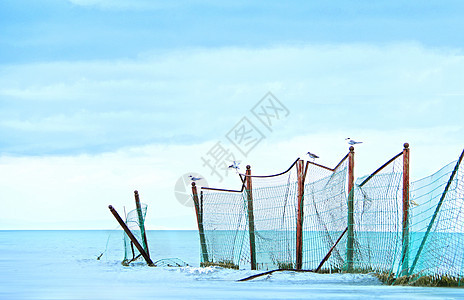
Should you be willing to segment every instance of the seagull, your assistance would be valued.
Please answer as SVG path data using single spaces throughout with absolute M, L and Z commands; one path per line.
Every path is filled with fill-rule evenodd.
M 193 175 L 189 175 L 190 179 L 193 181 L 197 181 L 202 179 L 202 178 L 191 176 Z
M 237 170 L 238 172 L 240 162 L 234 161 L 232 162 L 234 163 L 227 168 L 232 168 Z
M 313 161 L 317 158 L 319 158 L 319 156 L 317 156 L 317 155 L 310 152 L 308 152 L 306 153 L 310 156 L 309 157 L 313 159 Z
M 348 144 L 353 145 L 362 143 L 363 142 L 358 142 L 353 140 L 349 138 L 344 139 L 347 140 L 348 140 Z

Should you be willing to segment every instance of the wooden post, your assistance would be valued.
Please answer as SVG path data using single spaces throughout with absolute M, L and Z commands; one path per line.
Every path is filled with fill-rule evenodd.
M 348 212 L 347 227 L 348 228 L 347 233 L 347 271 L 349 272 L 353 271 L 353 264 L 354 242 L 354 147 L 350 145 L 348 160 L 349 158 L 348 167 L 348 191 L 347 208 Z
M 298 204 L 297 213 L 296 236 L 296 264 L 295 268 L 298 270 L 302 269 L 303 257 L 303 227 L 304 205 L 304 160 L 299 160 L 297 164 L 298 193 Z
M 202 207 L 203 203 L 199 201 L 198 196 L 197 189 L 195 183 L 196 182 L 192 182 L 192 190 L 193 198 L 195 209 L 196 214 L 199 233 L 201 247 L 202 255 L 203 262 L 209 262 L 208 254 L 205 236 L 204 234 L 203 219 Z
M 245 177 L 246 185 L 247 200 L 248 216 L 249 229 L 250 251 L 250 256 L 251 270 L 256 270 L 256 260 L 255 237 L 255 232 L 254 219 L 253 206 L 252 187 L 251 168 L 249 164 L 246 167 L 246 179 Z
M 139 195 L 137 190 L 135 190 L 134 193 L 135 200 L 137 212 L 138 213 L 139 225 L 141 232 L 142 242 L 145 250 L 148 256 L 149 256 L 149 252 L 147 239 L 145 230 L 143 214 L 140 202 Z
M 151 259 L 137 240 L 125 223 L 114 208 L 110 205 L 109 204 L 109 208 L 112 213 L 118 222 L 132 242 L 133 243 L 144 258 L 149 266 L 155 266 Z
M 402 231 L 402 265 L 401 269 L 400 276 L 407 276 L 409 268 L 409 202 L 409 167 L 410 163 L 409 161 L 410 151 L 408 143 L 404 143 L 403 156 L 403 193 L 402 197 L 403 203 L 403 208 Z

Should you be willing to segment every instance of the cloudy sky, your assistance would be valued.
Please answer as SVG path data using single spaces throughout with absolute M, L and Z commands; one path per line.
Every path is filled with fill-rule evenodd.
M 464 109 L 463 3 L 459 1 L 337 1 L 297 1 L 286 3 L 279 1 L 221 1 L 81 0 L 0 0 L 0 229 L 110 229 L 118 227 L 107 207 L 110 203 L 120 212 L 134 208 L 133 191 L 137 188 L 143 202 L 148 203 L 147 226 L 152 229 L 195 229 L 194 211 L 178 196 L 188 194 L 181 178 L 194 173 L 206 178 L 210 186 L 237 188 L 240 183 L 233 172 L 226 173 L 221 167 L 232 157 L 252 166 L 254 174 L 276 173 L 286 169 L 295 159 L 310 151 L 320 155 L 320 163 L 333 166 L 346 154 L 348 147 L 343 139 L 350 137 L 365 142 L 356 147 L 356 177 L 368 174 L 401 150 L 404 142 L 410 142 L 412 180 L 427 176 L 458 157 L 464 146 L 464 128 L 462 120 Z

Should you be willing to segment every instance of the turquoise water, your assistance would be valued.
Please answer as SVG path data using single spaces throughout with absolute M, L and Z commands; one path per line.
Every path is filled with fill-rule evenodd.
M 142 263 L 137 263 L 130 267 L 120 265 L 124 255 L 122 231 L 0 231 L 0 299 L 261 299 L 290 299 L 313 298 L 347 299 L 376 298 L 403 299 L 457 299 L 464 298 L 464 290 L 452 288 L 425 288 L 384 286 L 370 275 L 348 274 L 321 274 L 282 272 L 245 282 L 235 281 L 259 272 L 258 271 L 242 270 L 229 270 L 216 267 L 199 268 L 200 257 L 198 235 L 196 231 L 148 231 L 149 247 L 153 260 L 176 257 L 186 262 L 191 266 L 179 268 L 169 268 L 149 267 Z M 107 249 L 100 260 L 96 258 Z

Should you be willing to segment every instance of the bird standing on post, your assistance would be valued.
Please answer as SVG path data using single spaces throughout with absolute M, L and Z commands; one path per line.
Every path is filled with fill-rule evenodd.
M 195 177 L 191 175 L 189 175 L 190 179 L 193 181 L 197 181 L 202 179 L 203 178 L 197 177 Z
M 318 156 L 317 155 L 310 152 L 307 152 L 308 156 L 314 161 L 317 157 L 318 158 L 320 157 Z
M 362 143 L 363 142 L 358 142 L 353 140 L 350 138 L 346 138 L 345 140 L 349 141 L 347 142 L 349 145 L 353 145 Z

